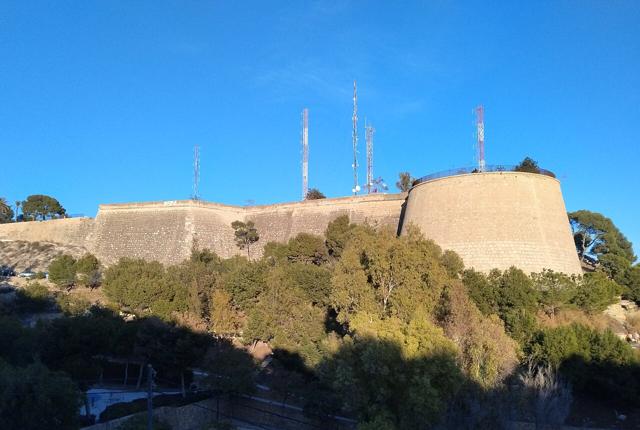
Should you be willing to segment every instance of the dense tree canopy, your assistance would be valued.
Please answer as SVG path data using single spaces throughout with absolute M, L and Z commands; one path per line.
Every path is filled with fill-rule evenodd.
M 23 368 L 9 365 L 0 361 L 0 428 L 7 429 L 39 430 L 47 428 L 65 430 L 75 430 L 78 426 L 78 411 L 81 404 L 81 393 L 69 377 L 60 372 L 51 372 L 41 364 L 35 363 Z
M 4 223 L 8 223 L 13 221 L 14 214 L 13 210 L 10 205 L 6 200 L 4 197 L 0 197 L 0 224 Z
M 145 260 L 124 258 L 106 270 L 103 283 L 105 293 L 110 300 L 134 312 L 151 313 L 168 318 L 172 312 L 186 310 L 186 288 L 180 283 L 176 273 L 172 271 L 167 271 L 159 262 L 146 262 Z
M 614 224 L 612 220 L 598 213 L 585 210 L 568 213 L 577 250 L 582 262 L 588 256 L 595 258 L 607 274 L 619 282 L 623 281 L 624 275 L 636 258 L 633 252 L 632 245 Z
M 313 189 L 309 189 L 305 197 L 306 200 L 310 200 L 325 199 L 326 197 L 321 191 L 316 188 L 311 188 Z
M 409 172 L 400 172 L 398 181 L 396 182 L 396 186 L 400 191 L 405 192 L 409 191 L 415 179 L 416 178 L 413 178 Z
M 574 278 L 547 270 L 530 276 L 516 268 L 486 274 L 465 268 L 462 260 L 455 252 L 443 250 L 412 227 L 400 236 L 390 229 L 351 224 L 345 215 L 329 223 L 324 237 L 301 233 L 285 243 L 266 243 L 262 259 L 239 256 L 223 259 L 208 250 L 194 249 L 189 259 L 175 266 L 125 258 L 105 269 L 103 287 L 111 306 L 136 315 L 130 323 L 102 308 L 72 303 L 69 294 L 57 292 L 55 302 L 68 316 L 27 329 L 16 319 L 0 317 L 0 359 L 15 368 L 33 365 L 36 356 L 49 372 L 64 372 L 76 381 L 89 380 L 104 371 L 109 357 L 153 364 L 161 378 L 184 382 L 188 368 L 203 368 L 210 374 L 205 384 L 218 393 L 250 393 L 256 376 L 265 379 L 274 396 L 294 395 L 308 413 L 319 415 L 346 413 L 359 419 L 359 429 L 415 429 L 434 427 L 446 411 L 459 416 L 504 409 L 522 400 L 512 392 L 504 399 L 499 394 L 522 384 L 521 365 L 548 366 L 588 396 L 591 385 L 617 401 L 638 401 L 638 362 L 628 346 L 610 333 L 579 325 L 568 326 L 560 317 L 569 311 L 581 314 L 586 322 L 616 300 L 623 288 L 604 270 Z M 89 253 L 78 260 L 62 255 L 51 264 L 50 279 L 64 287 L 70 282 L 87 285 L 93 273 L 100 272 L 100 262 Z M 41 311 L 54 305 L 45 286 L 33 282 L 18 294 L 15 313 Z M 259 373 L 247 351 L 264 348 L 258 341 L 266 342 L 273 352 L 271 363 Z M 640 277 L 638 266 L 631 266 L 622 276 L 629 296 Z M 475 428 L 499 428 L 498 418 L 486 412 Z M 237 230 L 256 227 L 242 223 Z
M 540 173 L 540 169 L 536 161 L 529 157 L 525 157 L 515 168 L 514 171 L 533 173 Z
M 54 218 L 60 218 L 66 216 L 66 211 L 59 202 L 55 198 L 45 195 L 30 195 L 22 204 L 22 208 L 24 220 L 42 220 Z

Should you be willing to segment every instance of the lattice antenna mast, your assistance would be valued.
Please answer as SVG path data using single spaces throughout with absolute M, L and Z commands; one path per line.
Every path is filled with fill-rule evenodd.
M 308 143 L 308 109 L 304 108 L 302 112 L 302 132 L 301 136 L 302 154 L 302 200 L 306 199 L 308 192 L 308 154 L 309 150 Z
M 485 170 L 485 165 L 484 142 L 484 109 L 482 105 L 480 105 L 475 109 L 477 117 L 477 152 L 478 170 L 481 172 Z
M 372 124 L 367 124 L 365 119 L 365 135 L 366 139 L 367 159 L 367 193 L 371 194 L 374 182 L 373 167 L 373 138 L 375 130 L 371 125 Z
M 357 93 L 356 82 L 354 79 L 354 83 L 353 104 L 353 118 L 352 116 L 353 124 L 352 136 L 353 154 L 353 173 L 354 185 L 352 191 L 355 196 L 360 190 L 360 186 L 358 184 L 358 177 L 357 146 L 358 139 L 357 132 Z
M 199 146 L 195 144 L 194 149 L 194 163 L 193 168 L 194 166 L 193 199 L 195 200 L 200 200 L 199 192 L 200 170 L 200 155 Z

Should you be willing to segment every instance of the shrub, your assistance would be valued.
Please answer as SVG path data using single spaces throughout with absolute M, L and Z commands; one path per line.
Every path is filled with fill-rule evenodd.
M 23 290 L 18 290 L 17 295 L 16 304 L 19 311 L 24 312 L 40 312 L 45 310 L 50 307 L 51 303 L 49 291 L 45 286 L 37 282 L 27 283 L 27 285 Z
M 76 271 L 75 260 L 71 255 L 63 254 L 52 261 L 48 268 L 49 274 L 49 279 L 61 289 L 70 289 L 74 286 L 76 279 Z
M 80 285 L 93 288 L 99 286 L 101 278 L 99 270 L 100 266 L 98 259 L 93 255 L 88 253 L 78 259 L 75 265 L 77 277 L 77 281 Z
M 55 298 L 56 303 L 60 309 L 65 315 L 69 315 L 73 316 L 82 315 L 86 312 L 91 308 L 91 302 L 84 298 L 63 293 L 58 293 Z
M 150 312 L 163 318 L 169 318 L 174 311 L 181 311 L 186 309 L 186 290 L 177 277 L 166 272 L 162 264 L 155 262 L 150 262 L 140 259 L 123 258 L 116 264 L 106 269 L 104 281 L 104 291 L 109 299 L 136 312 Z
M 616 283 L 608 278 L 605 273 L 601 272 L 586 273 L 574 297 L 571 302 L 588 312 L 594 313 L 603 311 L 609 305 L 615 302 L 618 295 L 622 293 L 622 288 Z
M 46 429 L 72 430 L 77 428 L 78 410 L 81 404 L 81 394 L 72 380 L 63 373 L 49 371 L 44 365 L 36 363 L 24 368 L 15 367 L 0 362 L 0 428 L 7 429 L 37 430 Z
M 547 329 L 539 332 L 528 347 L 529 356 L 534 363 L 550 365 L 560 369 L 578 391 L 604 401 L 620 404 L 636 404 L 640 399 L 640 389 L 636 382 L 640 376 L 640 368 L 637 357 L 631 347 L 609 331 L 600 332 L 578 324 Z
M 464 264 L 462 258 L 458 254 L 451 250 L 445 250 L 441 257 L 441 263 L 446 269 L 450 277 L 456 278 L 463 272 L 464 268 Z
M 310 264 L 320 265 L 328 260 L 328 252 L 323 239 L 319 236 L 306 233 L 301 233 L 289 240 L 287 247 L 287 257 L 289 261 Z
M 514 171 L 522 172 L 535 173 L 540 173 L 540 169 L 538 166 L 537 162 L 529 157 L 525 157 L 515 168 Z
M 344 248 L 349 240 L 352 236 L 352 232 L 354 228 L 354 224 L 350 224 L 349 217 L 346 215 L 342 215 L 329 223 L 325 232 L 326 246 L 330 255 L 335 258 L 339 258 L 341 255 Z

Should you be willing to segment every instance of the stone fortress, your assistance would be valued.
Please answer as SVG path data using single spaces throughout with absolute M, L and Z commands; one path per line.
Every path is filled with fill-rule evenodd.
M 75 218 L 6 224 L 0 225 L 0 240 L 16 240 L 50 242 L 81 247 L 94 254 L 107 266 L 122 257 L 136 257 L 174 265 L 189 257 L 192 247 L 209 248 L 224 258 L 242 253 L 235 244 L 231 223 L 237 220 L 254 222 L 261 238 L 252 248 L 252 255 L 259 256 L 265 244 L 271 241 L 284 242 L 302 232 L 322 235 L 330 221 L 346 213 L 353 223 L 368 223 L 375 226 L 390 226 L 402 234 L 410 224 L 418 226 L 427 238 L 432 239 L 444 249 L 454 250 L 462 257 L 466 266 L 488 272 L 491 268 L 506 269 L 514 265 L 529 273 L 548 269 L 569 274 L 582 274 L 573 240 L 559 181 L 547 175 L 510 171 L 477 172 L 423 179 L 404 194 L 374 194 L 259 206 L 242 207 L 192 200 L 100 205 L 96 218 Z

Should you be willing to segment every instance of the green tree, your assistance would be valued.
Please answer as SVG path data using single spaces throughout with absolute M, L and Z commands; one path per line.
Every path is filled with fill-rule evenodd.
M 0 198 L 0 224 L 4 223 L 8 223 L 13 221 L 14 214 L 13 210 L 9 204 L 7 202 L 5 198 L 1 197 Z
M 237 246 L 241 249 L 247 249 L 247 257 L 251 259 L 250 250 L 251 245 L 259 240 L 259 235 L 257 230 L 252 220 L 245 223 L 240 221 L 234 221 L 231 225 L 234 230 L 235 241 Z
M 600 262 L 603 270 L 611 277 L 619 281 L 624 276 L 624 272 L 629 268 L 636 258 L 633 252 L 632 245 L 614 224 L 612 220 L 599 213 L 583 210 L 579 210 L 568 214 L 578 254 L 582 262 L 588 256 L 593 256 Z
M 35 220 L 39 219 L 43 220 L 51 218 L 60 218 L 66 216 L 66 211 L 55 198 L 45 195 L 30 195 L 22 204 L 22 209 L 25 220 Z
M 255 389 L 255 385 L 254 376 L 256 367 L 251 357 L 245 351 L 235 347 L 227 342 L 221 342 L 214 347 L 209 349 L 204 359 L 202 367 L 208 374 L 205 383 L 209 388 L 228 395 L 251 394 Z
M 617 296 L 621 294 L 623 290 L 618 284 L 611 280 L 602 272 L 595 272 L 591 273 L 586 273 L 575 294 L 571 302 L 588 312 L 593 313 L 602 312 L 608 305 L 613 304 L 616 300 Z
M 230 259 L 225 262 L 228 266 L 222 276 L 222 287 L 230 294 L 232 302 L 234 306 L 245 312 L 251 311 L 257 302 L 260 292 L 265 289 L 267 272 L 267 266 L 262 262 L 250 262 L 243 258 L 239 257 L 235 259 Z
M 119 305 L 138 313 L 151 313 L 166 319 L 170 317 L 172 313 L 186 310 L 186 298 L 187 294 L 185 286 L 180 282 L 178 274 L 174 271 L 166 272 L 163 266 L 157 262 L 150 262 L 140 259 L 121 258 L 118 263 L 109 267 L 105 272 L 103 284 L 104 291 L 108 298 Z
M 48 268 L 49 275 L 49 279 L 60 288 L 70 290 L 75 285 L 76 279 L 76 260 L 71 255 L 63 254 L 52 261 Z
M 559 309 L 572 302 L 577 292 L 578 287 L 576 281 L 565 274 L 544 269 L 542 273 L 532 273 L 532 279 L 536 289 L 539 293 L 539 305 L 545 314 L 549 316 L 554 317 Z
M 484 315 L 499 314 L 498 299 L 499 290 L 488 280 L 486 275 L 473 269 L 467 269 L 462 274 L 462 281 L 466 288 L 468 294 L 478 308 Z
M 540 173 L 540 169 L 536 161 L 529 157 L 525 157 L 515 168 L 514 171 L 532 173 Z
M 462 258 L 455 252 L 451 250 L 445 250 L 441 257 L 441 263 L 446 269 L 448 273 L 452 278 L 456 278 L 463 272 L 464 268 L 464 264 Z
M 437 322 L 444 330 L 448 338 L 453 340 L 458 347 L 458 361 L 461 368 L 468 378 L 485 388 L 496 387 L 510 375 L 518 364 L 517 345 L 505 332 L 504 325 L 496 315 L 485 316 L 481 313 L 467 294 L 463 286 L 459 283 L 453 283 L 444 289 L 442 294 L 437 312 Z
M 351 325 L 354 330 L 353 337 L 346 340 L 336 353 L 321 365 L 323 377 L 340 397 L 345 408 L 357 416 L 361 424 L 360 428 L 425 429 L 434 426 L 448 402 L 459 388 L 463 378 L 456 364 L 456 347 L 444 334 L 441 329 L 431 324 L 425 315 L 419 316 L 407 323 L 393 317 L 382 321 L 374 315 L 364 313 L 353 317 Z
M 317 189 L 313 188 L 309 190 L 308 191 L 305 197 L 305 200 L 312 200 L 325 199 L 326 197 L 324 194 Z
M 38 282 L 29 282 L 24 288 L 17 291 L 16 296 L 15 307 L 18 312 L 28 313 L 33 312 L 41 312 L 46 310 L 51 307 L 52 303 L 51 297 L 49 291 L 46 286 L 43 285 Z
M 242 323 L 241 318 L 238 312 L 234 307 L 231 300 L 231 296 L 223 289 L 216 289 L 211 293 L 210 304 L 210 311 L 209 320 L 212 331 L 218 335 L 225 336 L 233 336 L 239 333 Z
M 320 265 L 328 260 L 328 252 L 323 238 L 318 236 L 307 233 L 300 233 L 288 241 L 286 255 L 289 261 L 310 264 Z
M 446 281 L 450 279 L 445 268 L 440 262 L 441 250 L 434 242 L 425 239 L 417 229 L 409 229 L 408 233 L 399 237 L 390 229 L 384 229 L 378 232 L 365 228 L 358 227 L 335 267 L 332 279 L 332 289 L 331 302 L 338 315 L 339 322 L 347 322 L 351 314 L 361 311 L 365 311 L 381 317 L 395 315 L 408 322 L 415 310 L 424 309 L 430 313 L 434 310 Z
M 99 286 L 101 280 L 99 260 L 93 254 L 87 253 L 77 260 L 75 264 L 76 274 L 76 279 L 78 284 L 84 286 L 92 288 Z
M 351 224 L 348 215 L 341 215 L 329 223 L 325 232 L 326 244 L 329 254 L 335 258 L 340 258 L 341 254 L 347 243 L 351 239 L 353 230 L 355 228 L 355 224 Z
M 258 303 L 249 311 L 247 328 L 243 333 L 244 341 L 251 342 L 261 340 L 270 343 L 272 347 L 298 353 L 310 367 L 318 363 L 322 355 L 322 342 L 325 337 L 324 323 L 326 311 L 311 305 L 306 293 L 297 285 L 293 283 L 290 274 L 284 266 L 277 266 L 267 274 L 265 289 L 258 295 Z
M 399 175 L 399 179 L 396 183 L 396 187 L 402 192 L 407 192 L 411 188 L 413 183 L 415 179 L 412 177 L 410 173 L 405 171 L 406 172 L 400 172 Z
M 625 274 L 624 284 L 627 288 L 627 291 L 624 292 L 624 296 L 629 299 L 635 301 L 636 303 L 640 303 L 640 264 L 637 264 L 630 268 L 629 268 Z
M 78 411 L 81 404 L 81 394 L 72 380 L 62 373 L 49 371 L 46 367 L 38 363 L 32 364 L 24 368 L 14 367 L 0 362 L 0 428 L 7 429 L 39 430 L 44 429 L 51 429 L 70 430 L 78 428 Z

